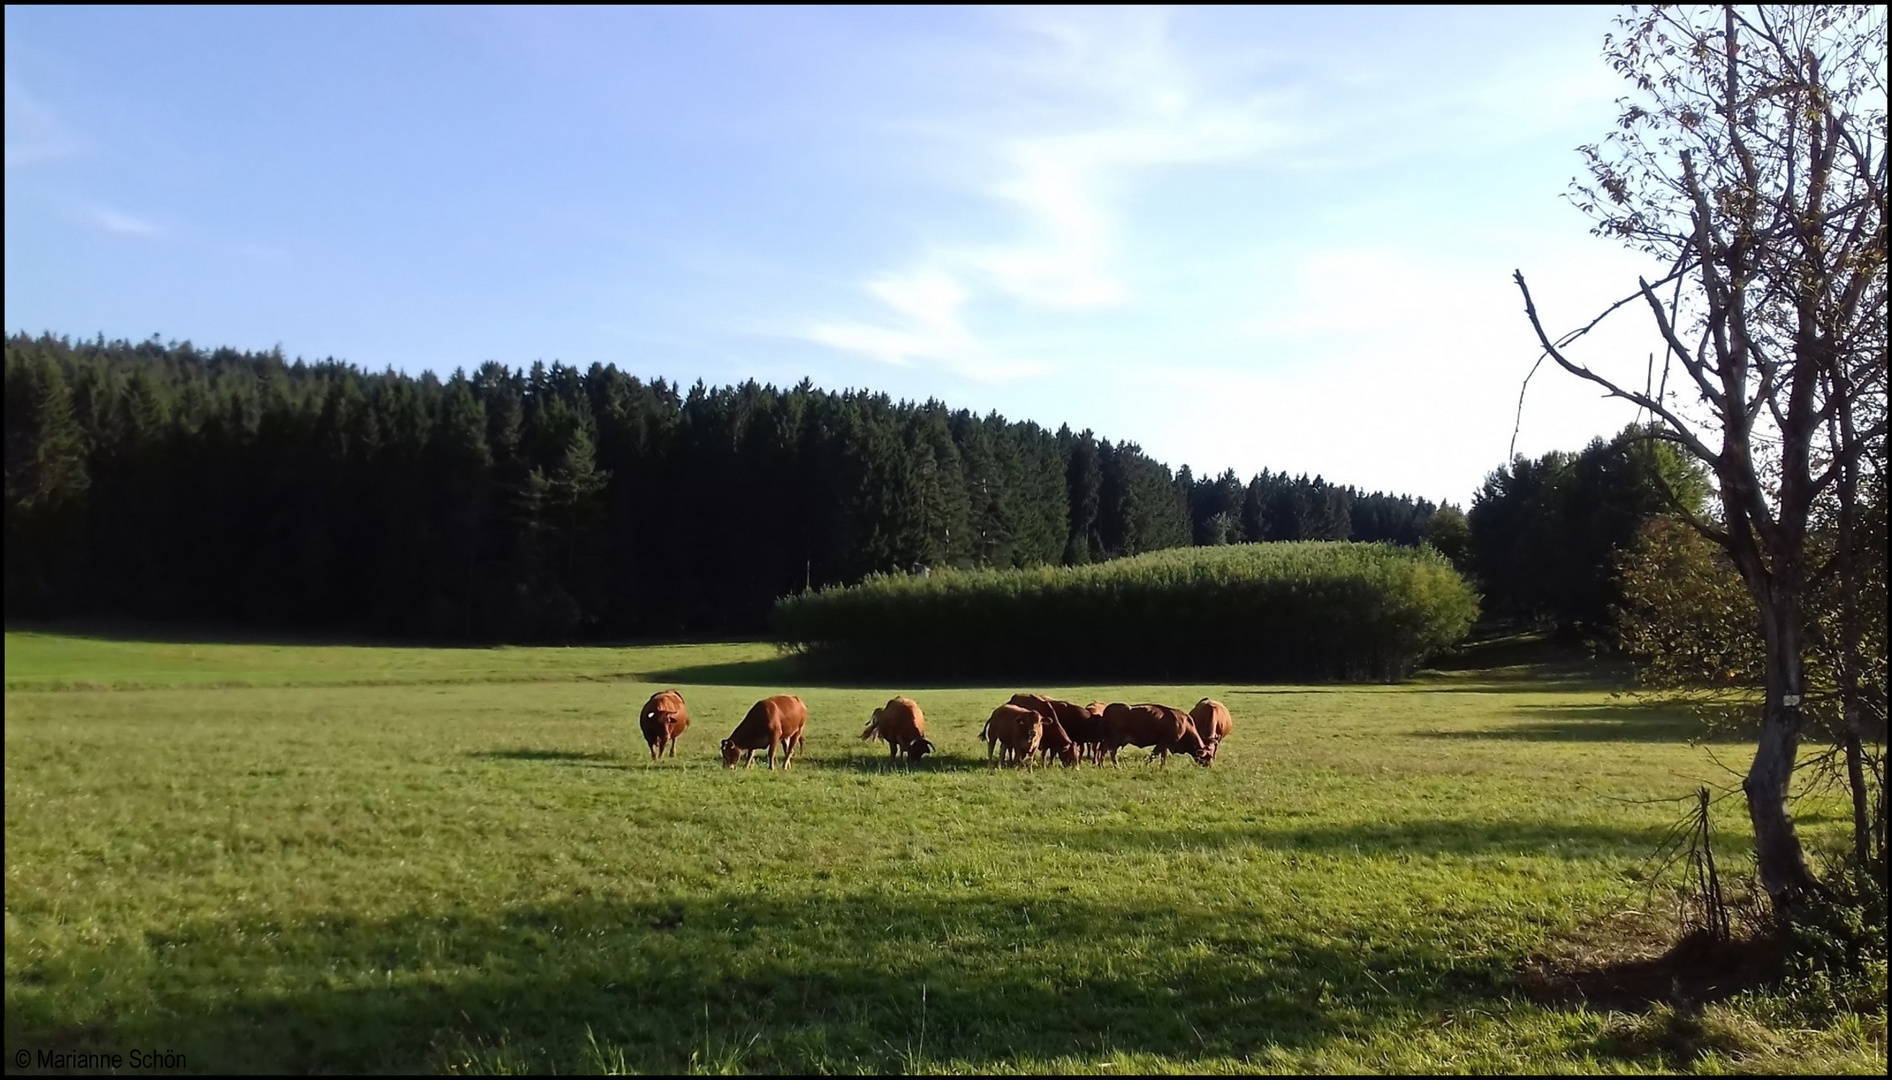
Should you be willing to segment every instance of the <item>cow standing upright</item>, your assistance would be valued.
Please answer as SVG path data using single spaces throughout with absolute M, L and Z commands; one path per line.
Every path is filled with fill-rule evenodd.
M 799 697 L 792 695 L 777 695 L 758 701 L 728 738 L 721 742 L 722 763 L 726 767 L 733 767 L 740 758 L 746 768 L 751 766 L 755 751 L 767 748 L 767 766 L 773 771 L 777 746 L 784 750 L 783 769 L 787 769 L 796 750 L 801 746 L 807 715 L 806 706 Z
M 998 707 L 990 717 L 979 736 L 988 743 L 988 760 L 996 749 L 1001 751 L 1000 760 L 1005 762 L 1016 761 L 1022 765 L 1029 764 L 1029 759 L 1035 752 L 1043 735 L 1045 719 L 1036 712 L 1022 706 L 1007 704 Z
M 690 725 L 690 714 L 679 692 L 672 689 L 654 693 L 641 710 L 639 718 L 640 729 L 648 744 L 652 761 L 667 753 L 674 758 L 677 739 Z
M 896 758 L 903 749 L 913 763 L 934 750 L 934 744 L 924 736 L 925 724 L 923 714 L 917 702 L 904 696 L 895 696 L 883 707 L 874 710 L 870 721 L 861 734 L 863 740 L 881 738 L 888 743 L 890 760 Z

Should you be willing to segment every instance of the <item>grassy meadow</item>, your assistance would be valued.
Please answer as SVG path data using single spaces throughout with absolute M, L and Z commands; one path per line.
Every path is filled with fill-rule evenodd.
M 1033 686 L 1076 700 L 1226 701 L 1236 725 L 1212 770 L 1177 764 L 1021 772 L 988 767 L 976 730 L 1014 688 L 799 684 L 767 644 L 600 648 L 421 649 L 151 641 L 8 632 L 5 665 L 6 1051 L 151 1051 L 183 1054 L 189 1071 L 717 1072 L 1884 1071 L 1884 1020 L 1805 1023 L 1772 998 L 1735 998 L 1688 1017 L 1534 1001 L 1519 973 L 1672 922 L 1672 898 L 1642 885 L 1648 856 L 1683 808 L 1670 800 L 1747 763 L 1745 745 L 1700 743 L 1690 718 L 1637 706 L 1600 673 L 1569 663 L 1429 672 L 1402 686 Z M 755 698 L 788 690 L 810 705 L 807 750 L 791 772 L 723 771 L 714 750 Z M 898 691 L 921 701 L 939 755 L 910 770 L 856 737 L 871 709 Z M 679 686 L 695 717 L 674 761 L 648 762 L 633 712 L 654 689 Z M 1725 863 L 1741 863 L 1744 811 L 1733 798 L 1717 806 Z M 1810 798 L 1796 810 L 1809 838 L 1839 835 L 1843 812 Z

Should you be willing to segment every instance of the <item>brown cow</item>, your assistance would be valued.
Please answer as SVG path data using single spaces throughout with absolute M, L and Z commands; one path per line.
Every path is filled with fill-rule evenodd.
M 777 695 L 758 701 L 728 738 L 721 742 L 722 761 L 725 767 L 733 767 L 741 757 L 745 768 L 750 767 L 755 752 L 766 747 L 768 767 L 773 770 L 777 745 L 784 750 L 783 769 L 788 769 L 794 753 L 801 746 L 807 715 L 806 706 L 799 697 L 791 695 Z
M 1212 762 L 1222 740 L 1227 737 L 1232 728 L 1232 716 L 1223 703 L 1204 697 L 1190 710 L 1190 714 L 1204 743 L 1208 758 Z
M 1103 757 L 1103 743 L 1106 730 L 1103 717 L 1108 704 L 1100 701 L 1094 701 L 1083 707 L 1086 719 L 1083 725 L 1092 738 L 1086 745 L 1095 763 L 1101 766 Z
M 1100 742 L 1102 737 L 1101 718 L 1101 705 L 1095 715 L 1086 708 L 1069 702 L 1038 695 L 1019 693 L 1011 697 L 1010 704 L 1031 709 L 1058 727 L 1060 737 L 1054 746 L 1048 738 L 1046 752 L 1057 753 L 1063 759 L 1062 743 L 1066 738 L 1079 749 L 1077 756 L 1081 758 L 1083 751 Z
M 863 740 L 879 737 L 888 743 L 890 760 L 895 759 L 902 750 L 906 751 L 911 762 L 918 762 L 925 754 L 933 751 L 934 745 L 924 737 L 925 724 L 922 712 L 916 701 L 906 697 L 898 696 L 893 698 L 882 708 L 874 710 L 870 722 L 860 735 Z
M 979 736 L 988 742 L 988 759 L 996 749 L 1002 750 L 1001 761 L 1015 761 L 1026 766 L 1042 738 L 1045 722 L 1039 714 L 1021 706 L 1008 704 L 999 706 L 990 717 Z
M 1055 756 L 1064 767 L 1074 767 L 1080 764 L 1082 751 L 1080 744 L 1071 738 L 1058 720 L 1041 718 L 1042 728 L 1039 747 L 1041 761 Z
M 1133 705 L 1112 702 L 1103 712 L 1106 729 L 1104 745 L 1113 765 L 1117 764 L 1119 750 L 1126 744 L 1152 748 L 1152 758 L 1160 757 L 1166 766 L 1170 753 L 1188 753 L 1201 765 L 1208 765 L 1208 758 L 1202 740 L 1189 714 L 1171 707 L 1149 703 Z
M 649 747 L 652 760 L 656 760 L 667 751 L 669 757 L 674 757 L 676 740 L 689 726 L 690 714 L 680 694 L 674 689 L 653 694 L 640 712 L 640 727 Z

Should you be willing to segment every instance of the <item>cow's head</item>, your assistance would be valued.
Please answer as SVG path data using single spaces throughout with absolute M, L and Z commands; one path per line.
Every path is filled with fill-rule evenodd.
M 1074 742 L 1068 742 L 1056 753 L 1062 766 L 1069 767 L 1075 767 L 1081 762 L 1081 748 Z
M 917 762 L 925 755 L 934 751 L 934 744 L 922 736 L 911 741 L 907 747 L 907 752 L 911 761 Z
M 726 739 L 721 742 L 721 756 L 724 767 L 733 767 L 736 763 L 741 754 L 741 750 L 734 744 L 733 739 Z

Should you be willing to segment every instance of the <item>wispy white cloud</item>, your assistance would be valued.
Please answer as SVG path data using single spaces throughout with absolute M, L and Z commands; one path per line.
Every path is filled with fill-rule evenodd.
M 907 269 L 880 272 L 861 284 L 879 310 L 867 319 L 815 322 L 805 336 L 824 344 L 898 365 L 937 359 L 964 375 L 976 366 L 988 377 L 1050 371 L 1045 364 L 1025 361 L 975 328 L 974 310 L 996 304 L 1043 313 L 1077 314 L 1128 303 L 1134 292 L 1123 265 L 1126 202 L 1140 173 L 1163 167 L 1242 159 L 1287 139 L 1287 126 L 1270 119 L 1264 101 L 1220 99 L 1203 87 L 1173 46 L 1164 12 L 1035 13 L 1024 28 L 1044 47 L 1009 72 L 1018 96 L 1047 103 L 1023 132 L 1006 130 L 1018 122 L 985 118 L 966 123 L 994 130 L 967 152 L 992 163 L 992 173 L 975 193 L 1012 212 L 1012 236 L 997 243 L 979 243 L 961 235 L 937 236 L 923 246 Z
M 989 384 L 1049 372 L 1047 365 L 1017 356 L 1001 356 L 968 329 L 962 309 L 970 294 L 955 276 L 934 270 L 925 270 L 906 275 L 889 275 L 869 282 L 866 289 L 890 311 L 894 324 L 846 320 L 817 323 L 805 335 L 816 342 L 901 367 L 932 360 L 965 377 Z
M 90 227 L 115 235 L 142 238 L 156 237 L 164 231 L 160 226 L 109 207 L 96 205 L 81 210 L 81 220 Z
M 4 84 L 5 110 L 5 167 L 9 171 L 70 156 L 83 149 L 83 143 L 58 117 L 52 110 L 34 97 L 9 75 Z

